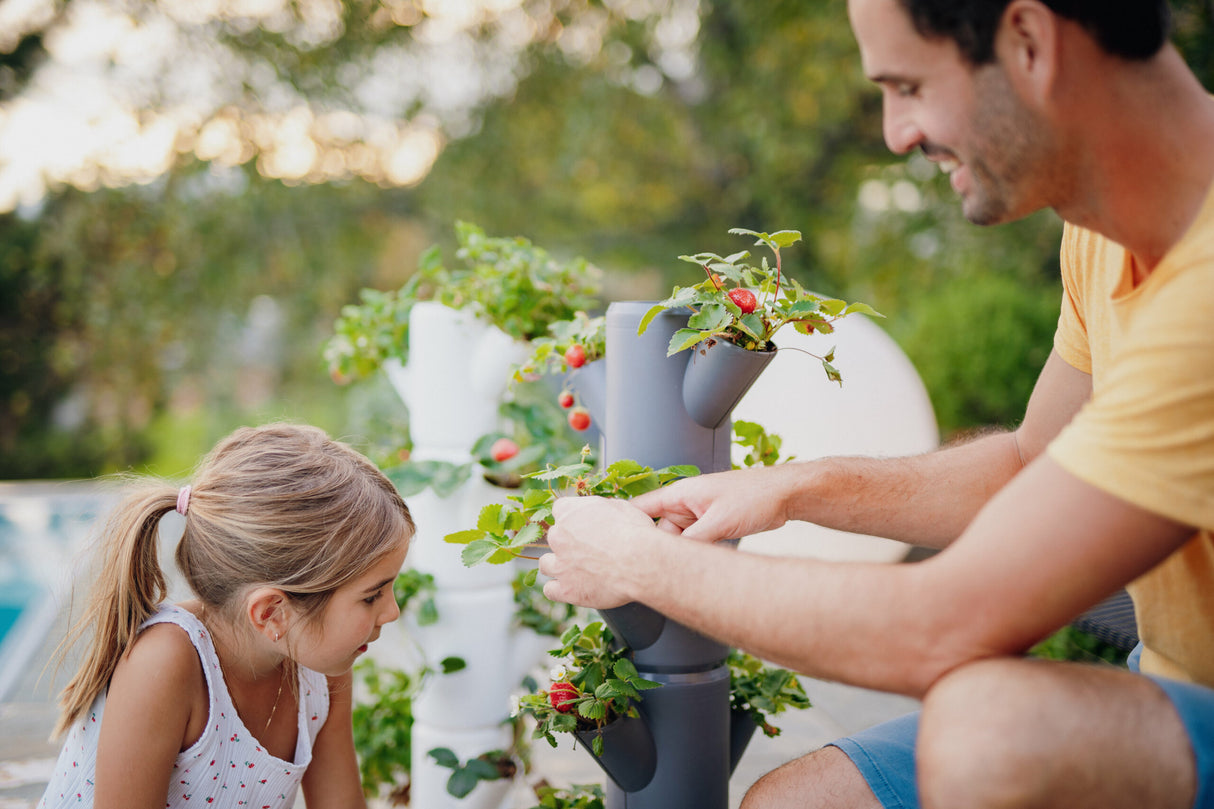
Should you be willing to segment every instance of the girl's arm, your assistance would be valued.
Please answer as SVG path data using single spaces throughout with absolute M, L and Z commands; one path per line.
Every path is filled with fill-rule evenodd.
M 338 677 L 329 677 L 330 704 L 328 716 L 313 745 L 313 758 L 302 780 L 305 801 L 309 809 L 347 809 L 354 807 L 366 808 L 366 802 L 362 791 L 359 769 L 354 747 L 352 728 L 352 703 L 353 673 L 348 672 Z
M 161 624 L 147 628 L 117 666 L 109 686 L 99 737 L 96 768 L 95 809 L 164 809 L 173 765 L 178 754 L 198 737 L 206 720 L 207 692 L 199 658 L 188 637 L 176 625 Z M 200 704 L 203 714 L 196 714 Z

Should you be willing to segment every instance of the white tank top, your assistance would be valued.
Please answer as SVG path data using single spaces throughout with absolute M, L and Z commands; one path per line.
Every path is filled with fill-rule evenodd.
M 284 761 L 266 751 L 240 720 L 226 686 L 209 631 L 195 615 L 176 605 L 162 605 L 158 612 L 143 624 L 142 629 L 157 623 L 173 623 L 187 632 L 201 660 L 209 696 L 209 717 L 205 730 L 196 742 L 176 757 L 168 790 L 166 808 L 190 807 L 212 809 L 288 809 L 294 805 L 297 789 L 311 759 L 314 740 L 327 719 L 330 702 L 325 675 L 300 667 L 299 686 L 298 740 L 293 761 Z M 105 699 L 103 692 L 84 716 L 70 729 L 46 791 L 37 809 L 92 807 L 98 740 Z

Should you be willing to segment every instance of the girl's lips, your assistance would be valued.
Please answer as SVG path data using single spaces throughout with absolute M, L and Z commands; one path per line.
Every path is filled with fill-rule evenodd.
M 361 653 L 364 653 L 368 651 L 369 645 L 370 644 L 362 644 L 364 645 L 360 646 L 358 651 Z

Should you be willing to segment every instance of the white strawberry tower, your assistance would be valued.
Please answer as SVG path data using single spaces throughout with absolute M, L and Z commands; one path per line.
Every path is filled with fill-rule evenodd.
M 518 569 L 515 565 L 483 565 L 470 569 L 461 564 L 461 546 L 443 542 L 444 535 L 475 525 L 481 507 L 502 499 L 502 492 L 474 472 L 468 481 L 447 497 L 439 497 L 429 489 L 408 499 L 418 529 L 405 564 L 435 577 L 438 623 L 423 627 L 406 621 L 399 627 L 410 637 L 398 639 L 394 653 L 401 654 L 416 643 L 431 668 L 449 656 L 464 659 L 466 668 L 449 674 L 433 673 L 415 700 L 412 736 L 411 803 L 426 809 L 496 809 L 508 803 L 509 780 L 479 783 L 465 799 L 456 799 L 445 789 L 452 770 L 437 766 L 426 752 L 435 748 L 450 748 L 462 762 L 489 751 L 510 747 L 508 719 L 511 696 L 528 670 L 543 659 L 545 640 L 515 625 L 511 582 Z M 527 347 L 465 310 L 455 310 L 437 302 L 419 302 L 411 309 L 407 363 L 385 365 L 390 380 L 408 408 L 413 460 L 472 463 L 471 448 L 479 437 L 498 428 L 498 408 L 514 365 L 525 359 Z M 391 645 L 383 654 L 394 654 Z

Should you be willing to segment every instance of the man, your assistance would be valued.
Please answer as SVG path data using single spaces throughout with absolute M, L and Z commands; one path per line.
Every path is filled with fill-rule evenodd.
M 922 697 L 923 714 L 867 731 L 777 769 L 754 785 L 743 806 L 983 806 L 1214 807 L 1214 298 L 1214 103 L 1169 43 L 1167 3 L 1045 0 L 848 0 L 864 71 L 883 91 L 885 141 L 898 154 L 919 148 L 946 171 L 970 221 L 995 225 L 1050 206 L 1067 221 L 1062 250 L 1064 300 L 1055 342 L 1018 430 L 907 459 L 834 459 L 703 476 L 627 502 L 561 499 L 541 567 L 548 597 L 603 608 L 637 600 L 712 636 L 809 675 Z M 916 565 L 864 565 L 764 558 L 716 547 L 713 541 L 774 528 L 791 518 L 945 549 Z M 1127 583 L 1135 599 L 1144 646 L 1139 672 L 1023 659 L 1024 649 Z

